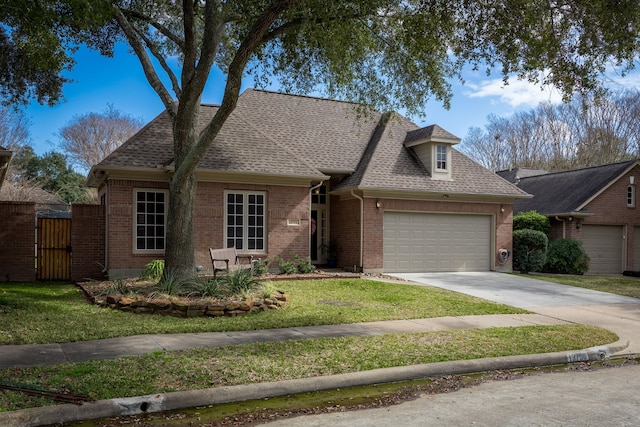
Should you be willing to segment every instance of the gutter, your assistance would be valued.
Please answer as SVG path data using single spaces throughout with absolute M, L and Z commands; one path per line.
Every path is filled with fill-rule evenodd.
M 359 250 L 360 255 L 359 266 L 362 271 L 363 269 L 363 256 L 364 234 L 364 199 L 361 197 L 355 194 L 354 190 L 351 190 L 351 195 L 356 198 L 360 200 L 360 246 Z

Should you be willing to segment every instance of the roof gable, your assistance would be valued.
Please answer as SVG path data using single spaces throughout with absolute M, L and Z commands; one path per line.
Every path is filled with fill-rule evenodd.
M 514 207 L 514 213 L 523 212 L 533 210 L 545 215 L 560 214 L 578 212 L 591 200 L 607 188 L 631 168 L 638 164 L 637 159 L 624 162 L 535 176 L 520 179 L 518 187 L 535 196 L 531 199 L 518 201 Z

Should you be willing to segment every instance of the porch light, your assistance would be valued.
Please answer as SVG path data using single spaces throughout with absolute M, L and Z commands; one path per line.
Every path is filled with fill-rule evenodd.
M 379 200 L 377 200 L 376 203 L 376 208 L 378 209 L 382 208 L 382 202 Z

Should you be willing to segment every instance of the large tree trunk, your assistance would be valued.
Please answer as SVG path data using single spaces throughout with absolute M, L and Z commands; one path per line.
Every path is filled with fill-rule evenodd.
M 193 222 L 197 183 L 195 171 L 186 180 L 170 180 L 167 226 L 164 279 L 179 280 L 186 280 L 194 278 L 196 274 L 194 251 L 194 233 Z

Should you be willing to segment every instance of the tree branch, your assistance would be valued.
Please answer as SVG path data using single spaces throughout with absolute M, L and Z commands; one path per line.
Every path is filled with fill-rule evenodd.
M 126 9 L 123 9 L 122 12 L 125 16 L 129 16 L 146 22 L 157 30 L 163 35 L 172 41 L 177 45 L 180 50 L 184 50 L 184 41 L 181 39 L 168 28 L 146 16 L 138 12 Z
M 173 71 L 169 66 L 164 57 L 156 48 L 152 41 L 141 31 L 134 27 L 140 38 L 144 41 L 147 47 L 151 53 L 158 61 L 163 69 L 166 73 L 172 83 L 172 87 L 174 92 L 179 99 L 182 91 L 177 77 Z
M 189 81 L 193 76 L 196 65 L 195 63 L 197 50 L 195 25 L 194 6 L 194 0 L 183 0 L 183 29 L 185 38 L 184 49 L 183 51 L 184 55 L 182 75 L 182 86 L 186 87 Z
M 211 121 L 202 132 L 196 145 L 189 150 L 182 162 L 176 165 L 176 169 L 172 179 L 178 180 L 185 179 L 194 171 L 197 165 L 219 132 L 223 124 L 233 111 L 237 103 L 241 86 L 241 81 L 244 70 L 252 54 L 263 42 L 263 38 L 272 24 L 281 13 L 301 0 L 273 0 L 268 8 L 258 17 L 240 45 L 230 65 L 227 76 L 227 80 L 221 105 Z
M 156 91 L 170 115 L 174 116 L 176 113 L 176 103 L 162 83 L 153 66 L 148 55 L 145 50 L 145 47 L 137 36 L 137 32 L 117 5 L 114 4 L 114 14 L 118 23 L 123 30 L 131 46 L 138 57 L 143 69 L 145 75 L 152 88 Z

